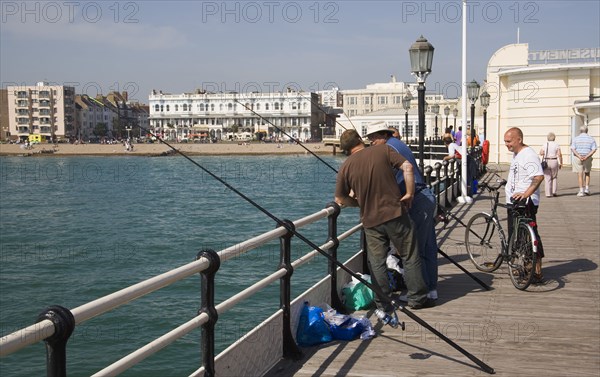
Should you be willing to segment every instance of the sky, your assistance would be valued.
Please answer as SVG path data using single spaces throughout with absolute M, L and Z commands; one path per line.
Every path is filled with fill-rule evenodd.
M 289 87 L 309 92 L 337 87 L 341 89 L 360 89 L 371 83 L 389 82 L 393 74 L 397 81 L 412 82 L 408 49 L 422 34 L 435 48 L 432 71 L 426 82 L 428 92 L 456 99 L 462 78 L 462 1 L 102 1 L 1 1 L 0 16 L 0 80 L 2 88 L 11 85 L 34 85 L 39 81 L 74 86 L 77 94 L 104 95 L 113 90 L 128 91 L 130 99 L 148 104 L 148 96 L 153 89 L 176 94 L 194 92 L 197 88 L 210 91 L 265 92 L 279 91 Z M 528 42 L 530 51 L 600 47 L 600 0 L 571 1 L 467 1 L 467 80 L 484 81 L 487 64 L 494 52 L 507 44 Z

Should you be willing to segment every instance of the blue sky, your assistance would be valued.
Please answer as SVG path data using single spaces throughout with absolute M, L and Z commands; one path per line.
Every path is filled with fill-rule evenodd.
M 76 93 L 105 94 L 112 90 L 127 90 L 133 98 L 146 103 L 151 89 L 172 93 L 191 92 L 198 88 L 214 91 L 273 91 L 290 86 L 312 91 L 337 86 L 342 89 L 359 89 L 370 83 L 389 81 L 392 74 L 400 81 L 415 81 L 410 74 L 408 48 L 422 33 L 435 47 L 433 70 L 427 81 L 427 90 L 455 97 L 454 91 L 446 91 L 461 81 L 462 1 L 106 1 L 64 1 L 42 2 L 2 1 L 0 31 L 0 80 L 2 85 L 32 85 L 41 80 L 76 86 Z M 487 63 L 494 52 L 505 45 L 517 42 L 518 29 L 521 43 L 529 43 L 530 51 L 540 50 L 600 47 L 600 1 L 468 1 L 468 80 L 483 81 Z

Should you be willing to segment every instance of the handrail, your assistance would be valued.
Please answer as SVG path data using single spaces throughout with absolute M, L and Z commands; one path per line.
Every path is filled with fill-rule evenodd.
M 87 303 L 71 310 L 76 326 L 88 320 L 185 278 L 208 269 L 209 261 L 205 258 L 200 258 L 195 261 L 140 282 Z M 44 319 L 39 322 L 16 331 L 0 338 L 0 356 L 5 356 L 13 353 L 29 345 L 37 343 L 54 335 L 56 330 L 54 322 L 48 319 Z M 207 315 L 203 313 L 129 355 L 113 365 L 113 371 L 122 371 L 161 349 L 173 341 L 205 323 L 208 319 Z M 222 250 L 218 254 L 222 261 L 233 258 L 281 237 L 288 231 L 284 228 L 279 227 Z M 228 299 L 217 306 L 218 312 L 222 312 L 227 310 L 236 303 L 262 287 L 275 281 L 286 273 L 283 268 L 268 277 Z M 331 215 L 334 211 L 332 207 L 328 207 L 293 222 L 294 226 L 298 228 L 312 223 Z M 97 375 L 103 375 L 109 369 L 106 368 Z M 352 229 L 360 229 L 360 224 Z M 302 256 L 301 262 L 308 259 Z
M 93 377 L 106 376 L 112 376 L 122 372 L 162 349 L 169 344 L 205 323 L 208 319 L 207 315 L 203 313 L 199 316 L 194 318 L 135 351 L 93 375 Z M 236 304 L 273 283 L 285 275 L 286 270 L 282 268 L 264 278 L 220 303 L 216 307 L 218 314 L 222 314 L 236 305 Z M 295 268 L 311 260 L 319 254 L 318 250 L 313 250 L 292 263 Z M 362 228 L 362 224 L 358 224 L 340 235 L 339 240 L 347 238 Z M 332 242 L 328 242 L 320 246 L 320 250 L 327 250 L 332 246 Z
M 208 261 L 204 258 L 200 259 L 138 283 L 70 310 L 74 316 L 76 326 L 90 319 L 178 281 L 200 272 L 208 267 Z M 49 320 L 44 320 L 0 338 L 0 356 L 5 356 L 25 347 L 46 339 L 54 334 L 54 323 Z M 218 253 L 222 261 L 226 260 L 253 249 L 278 238 L 286 232 L 284 228 L 277 228 L 222 250 Z M 309 224 L 330 215 L 334 211 L 328 207 L 317 212 L 295 221 L 294 224 L 299 227 Z

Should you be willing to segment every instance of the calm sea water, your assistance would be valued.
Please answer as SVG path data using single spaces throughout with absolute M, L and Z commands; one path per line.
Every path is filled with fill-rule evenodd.
M 0 333 L 5 335 L 33 323 L 46 306 L 57 305 L 73 308 L 194 260 L 198 251 L 204 248 L 219 250 L 274 228 L 275 222 L 196 166 L 182 157 L 101 157 L 35 158 L 1 157 L 0 162 Z M 68 374 L 74 376 L 90 375 L 196 315 L 200 301 L 200 277 L 187 279 L 78 326 L 68 344 Z M 193 157 L 195 161 L 239 190 L 279 218 L 295 220 L 324 208 L 333 198 L 335 173 L 312 155 L 291 156 Z M 216 295 L 219 302 L 274 271 L 279 261 L 278 241 L 262 248 L 224 263 L 218 273 Z M 279 286 L 275 284 L 220 318 L 217 327 L 217 352 L 222 350 L 277 309 L 279 304 Z M 200 330 L 197 330 L 125 373 L 132 376 L 159 376 L 188 375 L 201 365 Z M 45 348 L 41 342 L 0 360 L 0 376 L 45 375 Z M 326 259 L 321 257 L 293 273 L 293 296 L 298 295 L 326 273 Z M 326 240 L 326 220 L 300 232 L 319 245 Z M 340 231 L 358 223 L 358 212 L 351 208 L 340 215 Z M 294 260 L 312 249 L 294 240 Z M 325 156 L 325 160 L 337 169 L 343 160 L 339 157 Z M 340 259 L 346 259 L 356 248 L 340 249 Z

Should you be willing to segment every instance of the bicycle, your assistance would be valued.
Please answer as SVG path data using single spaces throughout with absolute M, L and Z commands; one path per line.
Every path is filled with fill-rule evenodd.
M 485 272 L 492 272 L 498 269 L 504 261 L 508 264 L 509 275 L 514 286 L 521 291 L 527 289 L 532 282 L 537 260 L 537 240 L 533 228 L 534 223 L 527 213 L 526 201 L 521 201 L 506 205 L 499 203 L 499 189 L 506 184 L 506 180 L 500 180 L 496 186 L 481 182 L 479 186 L 482 191 L 487 190 L 492 196 L 491 213 L 482 212 L 474 215 L 467 224 L 465 235 L 465 243 L 467 251 L 472 262 L 478 270 Z M 507 238 L 499 220 L 497 212 L 497 206 L 513 209 L 513 227 L 509 238 Z

